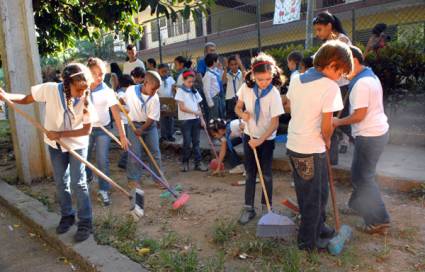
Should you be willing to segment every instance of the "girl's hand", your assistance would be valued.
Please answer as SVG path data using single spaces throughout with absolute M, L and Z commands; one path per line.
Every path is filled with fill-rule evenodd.
M 143 134 L 143 130 L 141 129 L 136 129 L 135 134 L 137 135 L 135 136 L 141 137 Z
M 260 139 L 252 139 L 254 138 L 250 139 L 249 144 L 252 149 L 254 149 L 262 144 L 264 141 Z
M 241 116 L 242 120 L 246 122 L 247 122 L 249 121 L 251 117 L 249 113 L 247 112 L 243 112 Z
M 48 131 L 47 133 L 46 131 L 46 136 L 47 136 L 49 140 L 55 141 L 60 139 L 61 138 L 61 134 L 60 132 L 52 131 Z
M 339 126 L 340 126 L 340 119 L 335 117 L 334 116 L 332 123 L 333 127 L 336 128 Z
M 0 100 L 4 101 L 5 99 L 6 97 L 7 99 L 7 94 L 1 87 L 0 89 Z
M 127 151 L 129 146 L 128 140 L 127 139 L 125 135 L 120 135 L 120 140 L 122 148 Z
M 202 128 L 206 128 L 206 125 L 204 119 L 203 121 L 203 117 L 200 121 L 200 124 Z

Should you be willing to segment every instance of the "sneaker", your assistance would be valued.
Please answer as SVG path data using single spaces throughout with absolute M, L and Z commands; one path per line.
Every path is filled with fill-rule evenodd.
M 188 172 L 190 171 L 189 162 L 183 162 L 181 170 L 183 172 Z
M 245 171 L 244 166 L 245 165 L 241 164 L 239 165 L 238 165 L 231 169 L 229 171 L 230 174 L 243 174 Z
M 336 233 L 334 228 L 330 227 L 325 224 L 324 224 L 321 229 L 320 234 L 320 239 L 326 240 L 330 239 L 334 237 Z
M 56 229 L 56 233 L 59 234 L 63 234 L 67 232 L 73 226 L 75 222 L 75 216 L 73 215 L 69 215 L 71 216 L 67 216 L 61 217 L 61 218 L 60 222 Z
M 102 202 L 104 206 L 108 206 L 112 203 L 111 202 L 110 196 L 108 191 L 103 190 L 99 190 L 98 195 L 99 200 Z
M 199 162 L 195 164 L 194 170 L 196 171 L 207 172 L 208 170 L 208 168 L 201 162 Z
M 84 241 L 89 238 L 90 235 L 92 231 L 92 224 L 90 220 L 83 220 L 78 222 L 78 228 L 74 238 L 76 242 L 80 242 Z
M 244 208 L 240 217 L 239 222 L 242 225 L 244 225 L 251 221 L 256 215 L 255 209 L 252 207 L 244 207 Z

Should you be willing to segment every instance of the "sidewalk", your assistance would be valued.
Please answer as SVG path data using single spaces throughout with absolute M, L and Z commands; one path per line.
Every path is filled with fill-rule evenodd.
M 378 181 L 382 187 L 406 192 L 425 183 L 425 147 L 418 147 L 395 145 L 388 144 L 385 148 L 377 167 Z M 336 179 L 342 182 L 350 182 L 350 171 L 353 148 L 351 145 L 349 151 L 345 154 L 340 154 L 339 161 L 339 165 L 334 167 L 335 171 Z M 286 153 L 286 148 L 285 144 L 276 144 L 274 155 L 274 159 L 273 168 L 277 170 L 288 171 L 290 170 Z M 205 133 L 201 130 L 201 149 L 210 149 Z M 182 139 L 180 135 L 176 135 L 176 143 L 166 143 L 168 144 L 180 146 L 182 145 Z M 243 156 L 243 149 L 241 145 L 235 148 L 239 155 Z M 220 146 L 216 146 L 217 152 Z

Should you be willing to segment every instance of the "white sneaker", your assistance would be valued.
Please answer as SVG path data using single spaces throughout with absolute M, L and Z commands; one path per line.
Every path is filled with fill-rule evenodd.
M 99 190 L 98 195 L 100 200 L 103 204 L 105 206 L 109 206 L 111 204 L 111 200 L 109 195 L 109 191 Z
M 241 165 L 238 165 L 231 169 L 229 171 L 230 174 L 241 174 L 245 173 L 244 165 L 243 164 L 239 164 Z

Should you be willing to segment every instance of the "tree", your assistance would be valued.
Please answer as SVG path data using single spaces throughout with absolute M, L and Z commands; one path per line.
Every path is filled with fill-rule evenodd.
M 163 14 L 174 19 L 177 18 L 177 13 L 181 13 L 187 19 L 191 13 L 196 17 L 195 8 L 199 8 L 206 13 L 205 7 L 212 5 L 214 1 L 210 0 L 102 0 L 52 0 L 48 1 L 40 0 L 33 0 L 34 17 L 35 21 L 37 38 L 39 50 L 42 56 L 49 55 L 75 45 L 76 41 L 85 38 L 92 40 L 98 39 L 102 32 L 114 31 L 116 33 L 122 33 L 126 39 L 136 40 L 140 38 L 143 28 L 134 21 L 133 16 L 139 12 L 144 10 L 150 7 L 152 14 L 156 13 Z M 177 12 L 177 7 L 184 7 Z

